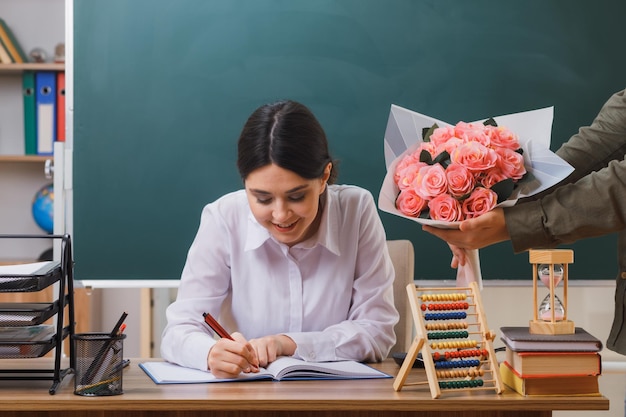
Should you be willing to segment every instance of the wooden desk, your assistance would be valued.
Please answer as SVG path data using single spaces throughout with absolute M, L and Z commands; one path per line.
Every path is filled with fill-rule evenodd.
M 346 417 L 364 416 L 479 417 L 547 417 L 552 415 L 552 410 L 609 410 L 609 400 L 603 396 L 591 397 L 522 397 L 509 390 L 500 395 L 492 391 L 457 392 L 446 390 L 439 399 L 432 400 L 427 386 L 409 386 L 396 393 L 392 388 L 393 379 L 352 380 L 348 381 L 296 381 L 274 382 L 269 381 L 172 385 L 157 385 L 137 366 L 141 359 L 131 359 L 131 364 L 125 371 L 123 382 L 124 394 L 110 397 L 84 397 L 73 394 L 73 376 L 66 377 L 55 396 L 48 393 L 49 383 L 45 381 L 0 381 L 0 414 L 4 417 L 52 416 L 75 417 L 97 417 L 104 416 L 127 417 L 141 417 L 150 415 L 183 417 L 202 416 L 226 416 L 230 417 L 259 416 L 277 416 L 284 417 L 296 414 L 305 417 L 337 416 Z M 41 366 L 40 358 L 24 361 L 0 361 L 1 366 Z M 400 369 L 392 360 L 374 366 L 394 376 Z M 424 370 L 413 370 L 408 381 L 426 380 Z

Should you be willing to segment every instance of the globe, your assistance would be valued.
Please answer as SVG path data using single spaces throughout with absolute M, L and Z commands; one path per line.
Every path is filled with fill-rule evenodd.
M 47 233 L 49 234 L 53 233 L 53 209 L 54 193 L 53 184 L 49 184 L 42 187 L 35 195 L 32 204 L 32 215 L 37 225 Z

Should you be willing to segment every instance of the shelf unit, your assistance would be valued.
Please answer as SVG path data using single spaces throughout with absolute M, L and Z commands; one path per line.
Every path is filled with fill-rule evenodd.
M 20 73 L 27 70 L 38 71 L 62 71 L 66 68 L 64 63 L 24 63 L 20 64 L 0 64 L 0 72 L 16 72 Z
M 23 64 L 0 64 L 0 91 L 5 97 L 6 102 L 0 103 L 0 107 L 11 108 L 14 116 L 7 120 L 3 120 L 5 135 L 0 137 L 3 144 L 0 148 L 0 194 L 14 196 L 16 198 L 0 200 L 0 233 L 35 233 L 42 232 L 31 217 L 30 213 L 30 205 L 35 194 L 40 188 L 53 181 L 47 173 L 54 160 L 53 155 L 24 155 L 24 141 L 22 128 L 23 124 L 23 113 L 18 111 L 23 108 L 23 97 L 21 91 L 23 71 L 51 71 L 58 72 L 66 70 L 64 63 L 25 63 Z M 34 261 L 46 250 L 44 241 L 28 247 L 21 245 L 9 245 L 0 241 L 1 262 L 5 263 L 17 260 L 27 260 Z M 11 128 L 7 123 L 13 124 Z
M 73 262 L 70 236 L 66 235 L 0 235 L 0 239 L 12 240 L 57 239 L 61 240 L 61 261 L 51 263 L 46 272 L 26 273 L 0 273 L 0 293 L 11 293 L 38 292 L 54 286 L 57 292 L 53 299 L 45 303 L 24 303 L 18 302 L 0 303 L 0 326 L 5 327 L 5 331 L 23 332 L 12 339 L 0 339 L 0 380 L 48 380 L 53 381 L 48 393 L 55 394 L 60 383 L 66 375 L 73 373 L 75 366 L 75 355 L 72 337 L 75 333 L 73 274 Z M 35 358 L 43 356 L 54 349 L 54 367 L 47 369 L 3 369 L 2 360 Z M 56 322 L 53 326 L 54 332 L 38 340 L 21 336 L 24 332 L 33 334 L 32 330 L 41 329 L 43 323 L 53 318 Z M 62 347 L 64 339 L 70 340 L 69 353 L 69 367 L 61 369 Z
M 20 162 L 18 163 L 27 162 L 40 163 L 44 163 L 49 160 L 53 160 L 53 156 L 45 155 L 46 156 L 40 155 L 0 155 L 0 163 L 5 162 Z
M 72 3 L 65 0 L 2 0 L 0 4 L 0 15 L 9 27 L 21 48 L 27 55 L 36 48 L 43 50 L 47 62 L 43 63 L 30 62 L 21 64 L 13 63 L 0 64 L 0 197 L 0 234 L 21 233 L 32 234 L 45 233 L 35 222 L 31 213 L 32 200 L 37 191 L 54 180 L 46 178 L 45 169 L 46 161 L 53 162 L 53 157 L 24 156 L 24 134 L 22 76 L 24 71 L 65 71 L 65 64 L 53 62 L 57 45 L 66 42 L 66 8 Z M 9 243 L 0 239 L 0 263 L 35 262 L 49 249 L 47 241 Z M 61 234 L 66 233 L 62 227 L 54 232 Z M 40 294 L 32 294 L 38 300 Z M 10 294 L 5 294 L 4 299 L 9 298 Z
M 11 77 L 16 78 L 10 84 L 19 84 L 20 90 L 22 83 L 22 76 L 25 71 L 29 71 L 38 72 L 42 71 L 61 72 L 65 71 L 65 63 L 24 63 L 22 64 L 0 64 L 0 76 L 5 77 Z M 54 158 L 50 155 L 23 155 L 23 145 L 22 144 L 22 152 L 0 153 L 0 162 L 42 162 Z M 23 98 L 20 94 L 18 103 L 14 105 L 21 108 L 23 105 Z M 7 140 L 15 141 L 23 144 L 23 134 L 21 138 L 10 138 Z M 23 125 L 23 115 L 19 122 Z M 13 99 L 17 99 L 16 95 Z

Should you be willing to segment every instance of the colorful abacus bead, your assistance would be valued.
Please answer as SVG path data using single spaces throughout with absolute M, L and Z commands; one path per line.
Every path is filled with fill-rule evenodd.
M 463 388 L 480 387 L 484 385 L 484 381 L 480 379 L 474 379 L 472 380 L 463 380 L 447 381 L 443 381 L 439 382 L 439 387 L 443 389 L 456 389 Z

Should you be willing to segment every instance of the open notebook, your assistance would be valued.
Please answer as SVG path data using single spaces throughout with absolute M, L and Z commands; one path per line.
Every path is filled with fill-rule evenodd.
M 259 373 L 240 374 L 237 378 L 225 379 L 216 378 L 209 372 L 183 367 L 167 362 L 146 362 L 138 364 L 156 384 L 204 383 L 258 380 L 295 380 L 328 379 L 356 379 L 391 378 L 391 376 L 362 363 L 354 361 L 320 362 L 307 362 L 290 357 L 280 357 L 266 368 L 261 368 Z

